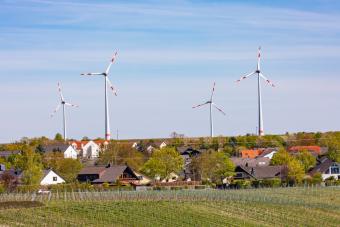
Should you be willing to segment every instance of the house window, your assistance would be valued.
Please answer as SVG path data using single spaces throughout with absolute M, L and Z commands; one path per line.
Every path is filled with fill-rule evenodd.
M 57 177 L 53 177 L 53 181 L 57 181 Z
M 333 164 L 331 167 L 331 174 L 339 174 L 340 172 L 339 166 L 337 164 Z

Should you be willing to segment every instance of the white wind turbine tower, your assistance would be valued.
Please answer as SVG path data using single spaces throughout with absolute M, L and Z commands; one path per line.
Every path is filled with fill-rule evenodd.
M 202 104 L 200 104 L 196 106 L 192 107 L 193 108 L 197 108 L 203 106 L 207 104 L 209 104 L 210 110 L 210 135 L 211 137 L 215 136 L 213 134 L 213 119 L 212 108 L 213 106 L 220 112 L 224 115 L 226 115 L 224 111 L 216 105 L 213 101 L 213 97 L 215 89 L 215 82 L 214 82 L 212 91 L 211 95 L 210 100 L 209 100 Z
M 115 52 L 105 72 L 99 73 L 84 73 L 80 75 L 84 75 L 93 76 L 100 75 L 104 76 L 105 84 L 105 138 L 106 140 L 110 140 L 110 136 L 111 136 L 110 132 L 109 113 L 108 101 L 107 90 L 107 85 L 109 84 L 110 87 L 114 94 L 117 96 L 116 90 L 113 86 L 108 77 L 110 68 L 111 66 L 114 62 L 117 55 L 117 52 Z
M 52 118 L 54 115 L 60 108 L 62 105 L 63 113 L 63 137 L 66 142 L 67 138 L 67 134 L 66 123 L 65 106 L 78 107 L 78 105 L 76 105 L 66 102 L 64 98 L 62 92 L 61 85 L 58 81 L 58 90 L 60 98 L 60 102 L 57 106 L 53 113 L 51 115 Z
M 263 123 L 262 108 L 261 91 L 261 87 L 260 80 L 261 78 L 265 80 L 270 86 L 275 87 L 275 86 L 268 78 L 263 75 L 260 69 L 260 65 L 261 55 L 260 50 L 261 52 L 261 47 L 259 47 L 258 50 L 258 54 L 257 58 L 258 58 L 256 70 L 242 77 L 238 80 L 235 82 L 240 82 L 240 81 L 249 77 L 253 75 L 257 75 L 258 81 L 258 123 L 258 135 L 260 136 L 264 135 Z

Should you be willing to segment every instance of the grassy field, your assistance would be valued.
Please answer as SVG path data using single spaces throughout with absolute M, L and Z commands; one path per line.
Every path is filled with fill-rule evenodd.
M 31 200 L 42 202 L 43 206 L 27 208 L 9 207 L 2 206 L 0 210 L 0 226 L 340 226 L 340 187 L 326 188 L 290 188 L 235 190 L 223 191 L 212 190 L 192 191 L 187 190 L 179 191 L 121 192 L 86 192 L 61 193 L 50 195 L 38 196 L 26 194 L 0 196 L 0 206 L 10 201 Z

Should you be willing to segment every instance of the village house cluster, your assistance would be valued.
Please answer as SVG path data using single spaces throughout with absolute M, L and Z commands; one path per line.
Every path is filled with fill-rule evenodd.
M 108 148 L 109 142 L 105 140 L 90 140 L 86 141 L 70 141 L 66 143 L 58 143 L 46 145 L 41 147 L 43 153 L 55 152 L 59 152 L 63 154 L 64 158 L 77 159 L 81 160 L 84 164 L 77 177 L 78 182 L 85 182 L 96 185 L 105 184 L 113 185 L 118 182 L 123 185 L 144 186 L 152 184 L 155 180 L 159 183 L 164 183 L 164 185 L 168 185 L 172 183 L 185 182 L 188 184 L 201 181 L 199 174 L 193 172 L 190 166 L 193 158 L 198 156 L 207 151 L 207 149 L 202 149 L 191 146 L 179 146 L 175 148 L 183 159 L 184 169 L 179 173 L 172 173 L 165 179 L 156 178 L 152 179 L 138 172 L 127 165 L 114 165 L 112 162 L 105 165 L 97 165 L 96 161 L 101 154 Z M 287 167 L 283 165 L 271 165 L 271 160 L 278 151 L 278 148 L 259 148 L 257 149 L 245 149 L 240 151 L 239 156 L 230 157 L 230 159 L 235 166 L 234 180 L 250 180 L 285 179 L 287 176 Z M 315 157 L 317 161 L 316 165 L 306 174 L 312 176 L 317 173 L 320 173 L 323 180 L 329 179 L 331 177 L 337 180 L 340 180 L 340 164 L 331 160 L 326 156 L 328 148 L 316 146 L 292 146 L 287 151 L 292 155 L 296 155 L 303 151 L 307 151 Z M 168 142 L 164 140 L 155 142 L 143 143 L 139 141 L 129 141 L 129 146 L 139 152 L 148 153 L 150 156 L 155 149 L 161 149 L 168 146 Z M 43 171 L 43 176 L 40 181 L 40 185 L 44 186 L 49 185 L 65 183 L 65 180 L 52 170 L 48 169 Z M 12 169 L 6 170 L 5 166 L 0 164 L 0 176 L 6 172 L 16 177 L 20 183 L 21 171 Z M 21 151 L 1 151 L 0 157 L 7 158 L 13 154 L 20 154 Z M 223 179 L 223 184 L 228 184 L 228 179 Z

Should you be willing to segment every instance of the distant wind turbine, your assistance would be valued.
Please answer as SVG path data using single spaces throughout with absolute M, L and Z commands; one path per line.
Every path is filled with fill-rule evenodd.
M 210 135 L 211 137 L 215 136 L 213 134 L 213 121 L 212 106 L 213 106 L 220 112 L 224 115 L 226 115 L 224 111 L 216 105 L 213 101 L 213 97 L 215 89 L 215 82 L 214 82 L 212 91 L 210 100 L 209 100 L 202 104 L 200 104 L 196 106 L 192 107 L 193 108 L 197 108 L 203 106 L 207 104 L 209 104 L 210 108 Z
M 258 50 L 258 54 L 257 58 L 258 58 L 256 70 L 244 76 L 243 76 L 238 80 L 235 82 L 240 82 L 240 81 L 245 79 L 253 75 L 257 75 L 258 79 L 258 121 L 259 119 L 258 126 L 258 135 L 260 136 L 264 135 L 263 123 L 262 108 L 261 89 L 260 78 L 264 79 L 270 86 L 275 87 L 275 86 L 268 78 L 263 75 L 260 69 L 260 65 L 261 55 L 260 50 L 261 52 L 261 47 L 259 47 Z
M 61 85 L 62 84 L 58 83 L 58 90 L 60 98 L 60 102 L 57 106 L 56 108 L 51 115 L 52 118 L 55 114 L 60 108 L 62 105 L 63 113 L 63 137 L 66 142 L 67 138 L 67 134 L 66 123 L 65 106 L 78 107 L 78 105 L 76 105 L 66 102 L 64 98 L 62 92 Z
M 108 77 L 110 68 L 111 66 L 114 62 L 117 55 L 117 52 L 115 52 L 105 72 L 99 73 L 82 73 L 81 75 L 93 76 L 100 75 L 104 76 L 105 84 L 105 138 L 106 140 L 110 140 L 111 135 L 110 131 L 109 114 L 108 100 L 107 91 L 107 85 L 109 85 L 114 94 L 117 96 L 116 90 L 113 86 Z

